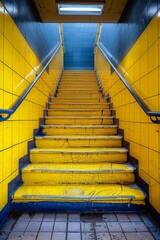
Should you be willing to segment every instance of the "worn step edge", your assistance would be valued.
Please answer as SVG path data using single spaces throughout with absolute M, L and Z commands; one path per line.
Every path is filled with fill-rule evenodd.
M 54 111 L 58 112 L 56 111 L 64 112 L 62 111 L 67 112 L 78 112 L 76 111 L 81 112 L 93 112 L 97 111 L 102 112 L 109 112 L 113 110 L 111 109 L 103 109 L 105 110 L 97 109 L 56 109 L 58 108 L 54 109 L 48 109 L 48 108 L 45 110 L 50 111 Z
M 115 117 L 113 116 L 88 116 L 90 117 L 86 116 L 46 116 L 43 118 L 48 119 L 76 119 L 74 118 L 79 119 L 112 119 Z
M 83 105 L 81 106 L 86 105 L 92 105 L 90 106 L 94 105 L 92 106 L 96 105 L 100 106 L 101 105 L 107 106 L 111 104 L 106 102 L 107 103 L 87 103 L 89 102 L 83 103 L 85 102 L 81 103 L 77 103 L 73 102 L 69 103 L 69 104 L 65 102 L 63 103 L 58 103 L 48 102 L 48 104 L 53 105 Z
M 29 201 L 29 199 L 33 201 L 41 200 L 43 201 L 47 200 L 48 201 L 64 201 L 69 200 L 74 202 L 78 201 L 87 201 L 92 202 L 96 201 L 105 202 L 103 201 L 109 202 L 113 202 L 120 201 L 124 202 L 126 201 L 130 203 L 135 202 L 143 201 L 145 199 L 145 195 L 136 185 L 132 185 L 110 184 L 104 184 L 102 185 L 66 185 L 62 185 L 60 189 L 59 186 L 26 186 L 22 185 L 14 194 L 13 197 L 14 201 Z M 114 196 L 113 194 L 114 191 Z
M 118 135 L 114 136 L 115 135 L 111 136 L 112 135 L 106 136 L 100 135 L 96 136 L 84 135 L 78 136 L 72 135 L 74 136 L 35 136 L 35 139 L 43 140 L 47 139 L 45 140 L 54 140 L 59 139 L 66 140 L 64 139 L 73 140 L 115 140 L 113 139 L 118 140 L 122 140 L 123 137 Z
M 58 152 L 63 153 L 73 153 L 84 154 L 88 153 L 88 154 L 92 153 L 90 154 L 96 153 L 94 154 L 101 153 L 107 153 L 105 154 L 114 153 L 112 154 L 117 153 L 115 154 L 120 153 L 120 154 L 123 153 L 127 153 L 128 151 L 128 149 L 124 148 L 63 148 L 47 149 L 41 149 L 34 148 L 30 150 L 30 153 L 46 153 L 44 152 L 49 153 L 55 153 L 53 152 L 58 153 Z
M 78 98 L 77 99 L 78 99 L 82 100 L 80 99 L 85 100 L 83 99 L 90 100 L 98 100 L 96 99 L 100 100 L 103 99 L 101 100 L 105 100 L 109 97 L 92 98 L 88 97 L 82 97 L 74 96 Z M 61 100 L 67 100 L 65 99 L 69 100 L 67 99 L 74 100 L 75 100 L 75 98 L 71 97 L 57 97 L 51 96 L 53 97 L 49 97 L 52 99 Z
M 93 163 L 81 164 L 83 163 L 70 164 L 66 163 L 60 164 L 47 164 L 42 163 L 38 164 L 30 164 L 24 168 L 23 167 L 22 173 L 26 172 L 35 173 L 33 172 L 44 173 L 50 173 L 54 172 L 65 173 L 115 173 L 113 172 L 120 173 L 124 173 L 128 172 L 133 173 L 136 169 L 134 166 L 128 163 L 121 164 L 111 163 L 105 163 L 101 164 Z
M 118 128 L 118 125 L 67 125 L 64 124 L 60 125 L 41 125 L 42 128 Z

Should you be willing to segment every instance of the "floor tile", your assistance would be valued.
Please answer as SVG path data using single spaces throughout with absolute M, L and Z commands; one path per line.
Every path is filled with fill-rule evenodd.
M 67 240 L 81 240 L 81 238 L 80 233 L 68 233 L 67 236 Z
M 111 234 L 111 239 L 114 240 L 126 240 L 126 239 L 123 233 L 111 233 L 110 236 Z
M 36 240 L 36 239 L 38 232 L 25 232 L 23 236 L 23 240 Z
M 36 222 L 41 222 L 44 216 L 45 215 L 41 213 L 37 213 L 33 215 L 31 219 L 31 221 Z
M 124 232 L 136 232 L 136 230 L 134 226 L 131 222 L 121 222 L 120 224 Z
M 68 222 L 55 222 L 53 231 L 58 232 L 65 232 L 66 231 L 67 223 Z
M 42 222 L 40 229 L 40 231 L 44 232 L 48 231 L 46 232 L 51 232 L 53 229 L 54 222 Z
M 20 221 L 21 223 L 21 221 L 25 222 L 29 222 L 31 219 L 31 217 L 28 213 L 24 213 L 19 217 L 18 221 Z
M 92 233 L 82 232 L 82 240 L 97 240 L 96 236 L 94 232 Z M 107 240 L 107 239 L 106 238 L 106 240 Z
M 52 236 L 52 240 L 66 240 L 66 232 L 54 232 Z M 76 240 L 76 239 L 75 238 L 75 240 Z
M 9 234 L 8 239 L 15 239 L 13 240 L 17 239 L 15 240 L 20 239 L 21 239 L 24 233 L 25 232 L 13 232 L 13 231 Z
M 68 232 L 80 232 L 80 222 L 68 222 Z
M 108 232 L 108 228 L 106 223 L 102 222 L 100 223 L 94 223 L 94 226 L 97 233 L 99 232 L 103 233 L 101 232 Z
M 111 222 L 109 221 L 113 222 L 116 222 L 117 220 L 117 218 L 115 214 L 103 214 L 102 217 L 102 219 L 106 221 L 107 222 Z
M 97 233 L 97 240 L 111 240 L 110 234 L 108 233 Z
M 21 232 L 24 232 L 26 229 L 29 223 L 27 222 L 17 222 L 14 226 L 12 230 L 13 231 L 19 232 L 17 231 Z
M 70 214 L 72 213 L 68 214 L 68 221 L 72 221 L 70 222 L 74 221 L 72 222 L 80 221 L 80 214 Z
M 141 219 L 138 214 L 133 214 L 135 213 L 131 214 L 127 214 L 127 215 L 130 220 L 130 221 L 135 222 L 136 221 L 141 222 Z
M 94 227 L 93 223 L 90 223 L 86 222 L 88 223 L 82 222 L 81 221 L 81 226 L 82 232 L 93 232 L 94 231 Z
M 154 240 L 154 237 L 150 234 L 152 233 L 146 232 L 140 232 L 138 233 L 142 240 Z
M 45 213 L 44 216 L 43 221 L 45 221 L 49 222 L 49 221 L 53 222 L 55 219 L 56 214 L 52 213 Z
M 141 239 L 138 233 L 134 232 L 136 233 L 125 233 L 125 236 L 127 240 L 141 240 Z
M 108 222 L 107 225 L 110 233 L 111 232 L 122 232 L 122 230 L 120 224 L 117 222 Z
M 38 231 L 39 231 L 41 223 L 42 222 L 30 222 L 27 227 L 26 231 L 32 232 L 33 230 L 33 232 Z
M 142 232 L 140 231 L 144 232 L 148 231 L 148 229 L 143 222 L 134 222 L 132 223 L 137 232 Z
M 37 239 L 38 240 L 51 240 L 51 234 L 53 233 L 49 232 L 39 232 Z
M 56 214 L 56 219 L 54 220 L 61 222 L 67 221 L 67 214 L 59 213 Z
M 123 222 L 123 221 L 127 222 L 128 221 L 129 223 L 130 220 L 127 215 L 128 214 L 116 214 L 116 216 L 118 220 L 118 221 Z

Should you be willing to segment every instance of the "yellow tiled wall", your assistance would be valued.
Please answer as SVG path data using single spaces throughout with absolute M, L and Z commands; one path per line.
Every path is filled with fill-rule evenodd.
M 8 200 L 8 184 L 19 174 L 19 159 L 23 157 L 27 154 L 27 145 L 30 140 L 33 140 L 33 130 L 39 128 L 39 118 L 43 117 L 43 111 L 48 100 L 49 93 L 53 93 L 55 89 L 60 72 L 63 67 L 62 47 L 53 59 L 49 73 L 45 72 L 36 84 L 27 97 L 10 119 L 4 122 L 0 122 L 0 211 L 5 206 Z M 22 35 L 12 19 L 1 3 L 0 4 L 0 108 L 9 109 L 22 93 L 29 85 L 29 84 L 35 77 L 36 73 L 42 69 L 42 65 Z
M 115 73 L 110 73 L 109 66 L 99 49 L 95 55 L 96 63 L 95 67 L 103 84 L 103 86 L 105 93 L 111 95 L 111 101 L 116 112 L 116 117 L 120 120 L 119 125 L 120 129 L 124 129 L 124 139 L 130 143 L 130 155 L 137 159 L 139 164 L 139 174 L 141 178 L 149 184 L 149 196 L 150 202 L 155 209 L 160 213 L 160 125 L 152 123 L 150 119 L 143 111 L 123 84 Z M 122 61 L 118 68 L 135 90 L 149 107 L 153 111 L 160 111 L 160 21 L 159 14 L 158 12 Z M 105 69 L 109 69 L 107 75 Z

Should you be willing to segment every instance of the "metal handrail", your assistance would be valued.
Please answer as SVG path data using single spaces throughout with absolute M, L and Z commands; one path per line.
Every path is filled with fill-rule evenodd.
M 26 97 L 29 93 L 33 87 L 39 79 L 48 66 L 51 62 L 58 51 L 62 44 L 61 42 L 58 42 L 55 46 L 53 50 L 52 49 L 53 53 L 51 57 L 42 69 L 36 76 L 36 77 L 29 86 L 23 93 L 10 109 L 0 109 L 0 121 L 4 121 L 10 118 L 10 117 L 17 109 L 21 104 Z M 5 117 L 2 116 L 2 114 L 7 114 L 7 116 Z
M 147 115 L 148 115 L 153 123 L 157 123 L 160 124 L 160 118 L 159 120 L 160 114 L 160 112 L 155 111 L 151 111 L 147 105 L 145 103 L 135 91 L 132 87 L 127 81 L 124 77 L 117 69 L 107 55 L 108 50 L 105 47 L 102 43 L 97 43 L 96 45 L 99 49 L 103 55 L 107 60 L 121 80 L 132 95 L 136 101 Z M 154 117 L 155 119 L 152 118 Z

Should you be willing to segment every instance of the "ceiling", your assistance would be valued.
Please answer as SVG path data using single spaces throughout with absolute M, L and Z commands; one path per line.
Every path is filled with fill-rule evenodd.
M 79 0 L 75 1 L 69 0 L 62 0 L 64 1 L 56 0 L 34 0 L 35 4 L 43 22 L 73 22 L 71 23 L 78 22 L 92 22 L 101 23 L 110 22 L 114 23 L 118 22 L 125 7 L 128 0 L 87 0 L 89 1 Z M 79 16 L 59 15 L 58 12 L 57 3 L 62 3 L 66 4 L 68 3 L 75 4 L 79 3 L 86 4 L 99 4 L 103 3 L 104 7 L 103 12 L 101 16 Z

